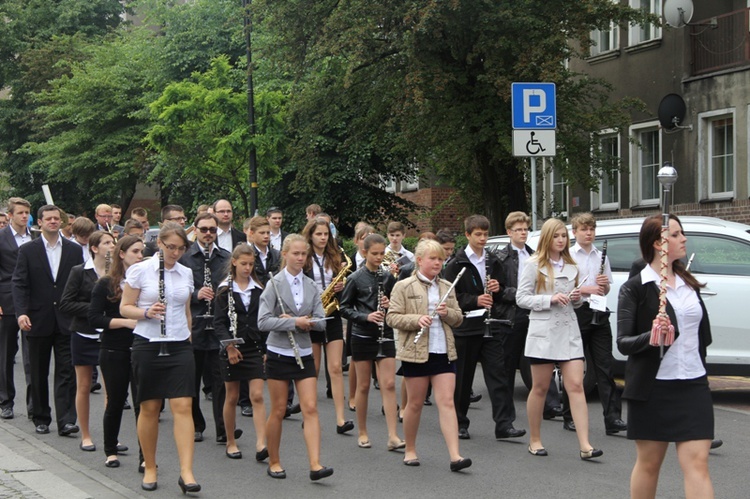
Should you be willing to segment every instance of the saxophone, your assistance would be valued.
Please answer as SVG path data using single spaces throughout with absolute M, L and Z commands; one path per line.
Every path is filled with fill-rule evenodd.
M 351 259 L 344 252 L 344 257 L 346 262 L 336 276 L 331 281 L 321 295 L 321 300 L 326 316 L 330 316 L 334 312 L 339 310 L 339 302 L 334 291 L 333 290 L 336 284 L 340 282 L 345 282 L 346 276 L 352 265 Z

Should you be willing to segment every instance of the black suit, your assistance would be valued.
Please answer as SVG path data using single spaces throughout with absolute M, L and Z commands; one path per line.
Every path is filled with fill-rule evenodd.
M 12 279 L 18 255 L 18 246 L 10 226 L 0 229 L 0 305 L 3 315 L 0 319 L 0 408 L 13 408 L 16 391 L 14 380 L 14 360 L 18 350 L 18 335 L 19 329 L 15 313 L 12 291 Z M 22 336 L 23 365 L 26 376 L 27 392 L 27 409 L 31 409 L 30 400 L 31 395 L 30 384 L 30 370 L 27 340 Z M 30 242 L 30 234 L 27 238 Z
M 78 245 L 59 236 L 62 244 L 59 268 L 56 276 L 52 275 L 45 248 L 46 240 L 41 237 L 19 248 L 17 263 L 12 280 L 14 305 L 17 316 L 27 315 L 31 322 L 31 329 L 25 332 L 29 345 L 34 425 L 51 424 L 48 380 L 51 354 L 53 349 L 55 354 L 54 392 L 56 417 L 59 431 L 66 423 L 74 424 L 76 420 L 75 399 L 76 388 L 70 349 L 69 318 L 58 308 L 71 268 L 84 262 Z

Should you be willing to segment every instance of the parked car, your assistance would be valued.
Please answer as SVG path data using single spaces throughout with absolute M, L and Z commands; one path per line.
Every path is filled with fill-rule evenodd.
M 699 281 L 707 285 L 700 291 L 710 317 L 713 342 L 708 348 L 706 361 L 709 375 L 731 375 L 750 376 L 750 317 L 744 309 L 747 302 L 744 293 L 750 291 L 750 225 L 741 224 L 710 217 L 680 216 L 687 239 L 687 252 L 694 255 L 689 269 Z M 629 218 L 597 221 L 596 246 L 601 249 L 604 240 L 608 240 L 608 254 L 614 282 L 607 298 L 613 335 L 613 353 L 616 361 L 615 372 L 620 375 L 624 370 L 625 356 L 621 355 L 616 346 L 617 316 L 617 301 L 620 287 L 627 279 L 632 263 L 640 257 L 638 237 L 644 218 Z M 508 244 L 508 236 L 494 236 L 488 240 L 488 247 L 492 243 L 492 250 L 498 250 Z M 530 247 L 536 248 L 539 236 L 539 230 L 529 234 L 528 243 Z M 586 389 L 591 389 L 594 385 L 593 375 L 585 378 Z

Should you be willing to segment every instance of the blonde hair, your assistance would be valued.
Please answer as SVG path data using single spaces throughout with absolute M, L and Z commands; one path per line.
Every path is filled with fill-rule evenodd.
M 539 241 L 536 253 L 530 258 L 534 259 L 537 266 L 536 287 L 536 292 L 539 293 L 548 290 L 554 289 L 554 273 L 553 268 L 549 260 L 550 250 L 554 237 L 555 233 L 561 229 L 565 230 L 566 240 L 571 241 L 565 224 L 560 219 L 552 218 L 546 221 L 542 227 Z M 565 264 L 576 265 L 576 263 L 571 256 L 569 250 L 569 245 L 566 245 L 561 253 L 562 260 Z M 547 275 L 542 273 L 542 269 L 546 270 Z M 578 275 L 576 275 L 576 286 L 578 281 Z
M 436 255 L 443 260 L 447 259 L 446 258 L 445 250 L 440 243 L 432 239 L 425 238 L 418 243 L 415 249 L 415 258 L 423 258 L 430 255 Z
M 281 254 L 282 255 L 280 267 L 282 269 L 286 267 L 286 262 L 285 253 L 288 252 L 292 244 L 298 242 L 304 243 L 306 247 L 306 251 L 310 251 L 311 247 L 305 237 L 300 234 L 289 234 L 284 240 L 282 245 Z

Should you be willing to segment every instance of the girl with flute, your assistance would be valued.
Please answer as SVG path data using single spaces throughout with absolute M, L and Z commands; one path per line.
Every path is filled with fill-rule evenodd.
M 358 447 L 363 448 L 372 448 L 366 427 L 371 371 L 374 360 L 377 366 L 377 374 L 388 431 L 387 449 L 391 451 L 404 448 L 406 443 L 397 435 L 397 408 L 395 386 L 395 349 L 393 331 L 385 322 L 386 311 L 389 306 L 389 296 L 396 281 L 392 274 L 381 266 L 385 253 L 386 243 L 384 238 L 377 234 L 370 234 L 364 240 L 365 264 L 349 277 L 345 286 L 340 304 L 342 315 L 352 323 L 351 353 L 357 377 L 357 389 L 355 402 L 358 426 Z
M 192 415 L 192 399 L 195 395 L 195 363 L 191 343 L 191 322 L 190 299 L 194 288 L 193 271 L 177 262 L 191 244 L 183 227 L 173 222 L 166 222 L 161 227 L 157 241 L 159 252 L 150 258 L 132 266 L 127 270 L 120 311 L 124 318 L 136 320 L 131 357 L 136 388 L 135 401 L 140 407 L 137 430 L 144 457 L 145 467 L 142 489 L 148 491 L 157 490 L 157 476 L 156 453 L 158 435 L 159 415 L 163 399 L 168 399 L 174 419 L 174 436 L 180 464 L 179 486 L 184 493 L 200 491 L 201 487 L 195 480 L 193 473 L 194 441 L 194 425 Z
M 119 467 L 118 452 L 123 452 L 128 449 L 117 442 L 122 419 L 124 405 L 127 399 L 128 387 L 132 380 L 131 373 L 131 356 L 130 351 L 133 341 L 133 331 L 137 321 L 123 318 L 119 310 L 125 273 L 129 267 L 142 261 L 144 244 L 140 238 L 135 236 L 125 236 L 120 239 L 115 247 L 109 272 L 96 283 L 91 294 L 91 302 L 88 312 L 88 321 L 92 327 L 102 329 L 99 356 L 99 363 L 106 390 L 106 405 L 103 418 L 103 428 L 104 450 L 106 457 L 105 466 L 112 468 Z M 140 411 L 136 404 L 135 411 L 137 418 Z M 135 398 L 135 387 L 131 386 L 131 390 Z
M 89 421 L 90 407 L 90 397 L 93 369 L 99 362 L 99 332 L 89 324 L 88 313 L 92 290 L 97 280 L 105 274 L 107 256 L 115 246 L 113 235 L 103 231 L 96 231 L 88 238 L 88 246 L 91 257 L 84 263 L 72 268 L 60 301 L 60 311 L 72 317 L 70 328 L 71 355 L 76 375 L 76 395 L 75 402 L 81 433 L 79 448 L 83 451 L 94 452 L 96 448 L 91 437 Z
M 625 373 L 626 386 L 622 397 L 628 400 L 627 438 L 636 442 L 636 461 L 631 473 L 631 498 L 655 498 L 659 473 L 670 442 L 675 442 L 678 460 L 684 473 L 685 498 L 714 498 L 714 492 L 708 468 L 709 453 L 714 433 L 714 418 L 711 394 L 705 368 L 706 350 L 711 341 L 709 317 L 699 291 L 704 285 L 698 282 L 681 261 L 686 255 L 686 237 L 677 216 L 669 215 L 665 261 L 661 260 L 662 244 L 662 215 L 646 218 L 641 228 L 639 242 L 643 260 L 649 264 L 621 287 L 618 302 L 617 346 L 621 353 L 628 356 Z M 665 346 L 662 359 L 658 340 L 654 345 L 651 335 L 654 326 L 666 331 L 673 327 L 675 340 L 670 346 Z M 662 265 L 666 265 L 666 317 L 657 316 L 660 308 L 660 285 Z
M 325 332 L 310 331 L 315 363 L 316 379 L 319 374 L 323 348 L 325 348 L 325 357 L 331 385 L 331 393 L 334 403 L 336 418 L 336 430 L 338 434 L 343 434 L 354 429 L 354 422 L 344 418 L 344 386 L 342 366 L 343 340 L 343 325 L 339 310 L 334 310 L 327 318 Z M 328 288 L 346 265 L 346 258 L 330 234 L 329 222 L 325 218 L 317 217 L 309 221 L 302 233 L 311 247 L 305 265 L 305 274 L 313 280 L 321 294 Z M 344 279 L 340 279 L 333 285 L 332 293 L 337 296 L 344 288 Z
M 582 305 L 580 286 L 586 280 L 586 276 L 580 276 L 578 269 L 569 252 L 569 236 L 564 223 L 558 219 L 548 219 L 542 227 L 537 251 L 526 263 L 518 284 L 516 299 L 518 306 L 530 310 L 528 334 L 524 353 L 531 363 L 532 385 L 527 402 L 527 408 L 530 430 L 530 441 L 528 452 L 536 456 L 547 456 L 548 454 L 541 441 L 541 423 L 546 395 L 555 363 L 559 363 L 570 402 L 571 411 L 579 444 L 579 457 L 584 460 L 600 457 L 604 452 L 592 447 L 589 441 L 587 404 L 583 389 L 584 355 L 581 337 L 574 308 Z
M 226 391 L 223 413 L 227 433 L 226 455 L 231 459 L 239 459 L 243 456 L 237 446 L 234 431 L 236 424 L 236 410 L 239 399 L 240 383 L 248 383 L 250 400 L 253 408 L 253 419 L 256 435 L 256 461 L 262 461 L 268 457 L 265 434 L 266 412 L 263 395 L 265 375 L 264 370 L 264 359 L 266 347 L 266 334 L 260 331 L 257 324 L 259 301 L 263 289 L 255 272 L 255 251 L 248 245 L 238 245 L 233 250 L 228 271 L 229 278 L 220 285 L 215 302 L 214 330 L 219 341 L 225 340 L 242 339 L 245 343 L 237 344 L 231 342 L 220 350 L 220 369 L 225 383 Z
M 282 429 L 282 422 L 287 409 L 287 397 L 289 385 L 293 381 L 298 393 L 303 419 L 303 432 L 308 454 L 310 469 L 309 478 L 314 481 L 333 475 L 333 469 L 320 464 L 320 429 L 317 405 L 317 386 L 310 334 L 311 330 L 324 331 L 324 312 L 318 290 L 314 282 L 302 272 L 310 248 L 304 237 L 298 234 L 290 234 L 284 241 L 282 247 L 282 270 L 272 277 L 261 295 L 258 316 L 258 326 L 261 331 L 268 331 L 266 370 L 271 407 L 266 426 L 266 432 L 269 461 L 267 474 L 273 478 L 286 479 L 286 472 L 281 465 L 279 451 Z
M 416 450 L 416 438 L 422 410 L 428 387 L 432 383 L 442 433 L 449 451 L 451 472 L 471 467 L 472 461 L 459 455 L 458 426 L 454 403 L 456 369 L 455 362 L 457 357 L 452 328 L 461 324 L 463 316 L 450 282 L 439 278 L 445 259 L 445 251 L 437 241 L 424 239 L 417 246 L 415 253 L 417 270 L 414 275 L 396 284 L 392 292 L 389 312 L 386 317 L 388 324 L 399 331 L 397 350 L 397 359 L 402 361 L 403 374 L 409 395 L 404 414 L 404 432 L 406 440 L 404 464 L 408 466 L 420 466 Z

